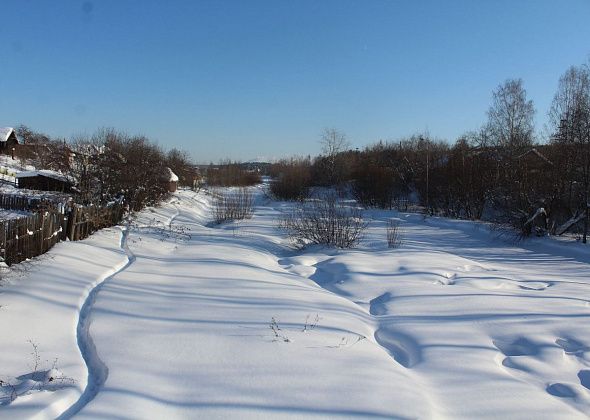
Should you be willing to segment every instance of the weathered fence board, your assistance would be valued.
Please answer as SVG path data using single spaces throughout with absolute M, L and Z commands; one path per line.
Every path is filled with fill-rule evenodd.
M 113 226 L 121 222 L 124 212 L 123 207 L 117 203 L 106 206 L 85 206 L 75 205 L 65 206 L 61 203 L 53 203 L 47 200 L 30 199 L 26 197 L 0 194 L 0 208 L 31 211 L 32 215 L 4 221 L 0 221 L 0 257 L 8 266 L 42 254 L 46 252 L 59 242 L 68 239 L 73 241 L 85 239 L 93 233 L 102 228 Z
M 74 206 L 68 214 L 69 220 L 67 228 L 67 237 L 74 241 L 86 238 L 93 233 L 103 228 L 113 226 L 117 224 L 122 220 L 123 214 L 123 209 L 121 205 L 117 204 L 103 207 L 95 206 Z

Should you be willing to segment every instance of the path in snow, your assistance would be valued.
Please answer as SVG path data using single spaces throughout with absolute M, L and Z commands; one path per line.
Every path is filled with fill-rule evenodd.
M 78 346 L 81 354 L 87 367 L 88 375 L 85 388 L 78 400 L 58 417 L 60 419 L 69 419 L 85 407 L 88 403 L 94 399 L 106 381 L 108 376 L 108 368 L 98 354 L 96 346 L 90 334 L 90 330 L 92 310 L 95 303 L 97 295 L 106 282 L 110 281 L 118 274 L 129 268 L 135 262 L 135 257 L 129 249 L 127 242 L 129 231 L 129 226 L 122 228 L 120 243 L 120 247 L 125 253 L 127 257 L 125 262 L 118 267 L 115 267 L 113 273 L 100 279 L 89 288 L 87 294 L 82 297 L 82 303 L 80 308 L 76 332 Z
M 106 370 L 99 392 L 78 411 L 76 418 L 280 418 L 492 418 L 505 417 L 588 418 L 590 403 L 590 307 L 590 258 L 586 250 L 554 246 L 552 241 L 530 241 L 516 245 L 494 240 L 479 224 L 387 212 L 367 211 L 372 220 L 365 239 L 356 250 L 332 250 L 313 247 L 301 252 L 289 249 L 284 233 L 276 229 L 276 221 L 291 204 L 258 199 L 253 219 L 214 227 L 209 224 L 209 197 L 180 191 L 177 201 L 141 213 L 137 223 L 144 227 L 126 231 L 119 248 L 131 247 L 135 263 L 95 283 L 80 306 L 80 332 L 86 332 L 88 364 L 88 383 L 100 383 L 101 366 L 90 366 L 99 359 Z M 387 249 L 385 237 L 386 220 L 392 217 L 400 219 L 405 241 L 400 249 Z M 280 329 L 277 336 L 269 327 L 273 319 Z M 51 288 L 51 281 L 37 286 Z M 43 401 L 37 393 L 32 402 Z M 11 311 L 10 301 L 1 302 Z
M 81 299 L 82 303 L 80 308 L 76 332 L 78 347 L 87 367 L 88 375 L 86 386 L 78 401 L 61 414 L 58 419 L 68 419 L 81 411 L 89 402 L 93 400 L 100 391 L 107 379 L 109 372 L 108 367 L 99 356 L 96 346 L 90 332 L 92 310 L 95 303 L 97 295 L 107 282 L 111 281 L 119 274 L 125 271 L 136 261 L 136 257 L 130 249 L 128 243 L 128 239 L 131 223 L 128 221 L 126 226 L 122 228 L 121 236 L 119 245 L 121 250 L 124 251 L 127 257 L 125 262 L 118 267 L 115 267 L 113 273 L 100 279 L 91 286 L 86 296 Z M 171 229 L 174 219 L 178 216 L 180 212 L 177 205 L 178 199 L 168 202 L 176 208 L 176 213 L 172 215 L 166 223 L 167 227 Z
M 137 258 L 133 266 L 105 285 L 95 306 L 92 335 L 109 369 L 109 379 L 94 400 L 79 413 L 80 418 L 117 416 L 117 407 L 126 407 L 128 417 L 205 418 L 275 418 L 279 417 L 398 418 L 425 417 L 429 408 L 419 400 L 420 387 L 399 389 L 398 384 L 410 381 L 404 367 L 391 364 L 389 355 L 373 342 L 369 313 L 340 296 L 324 291 L 311 281 L 284 271 L 276 261 L 289 252 L 276 228 L 276 211 L 273 204 L 258 198 L 259 207 L 251 220 L 211 227 L 201 211 L 205 206 L 189 194 L 180 193 L 178 228 L 190 234 L 177 241 L 157 229 L 133 230 L 128 242 Z M 287 341 L 277 339 L 269 327 L 273 317 Z M 314 328 L 310 326 L 319 312 L 319 320 Z M 119 338 L 115 347 L 111 342 L 112 336 Z

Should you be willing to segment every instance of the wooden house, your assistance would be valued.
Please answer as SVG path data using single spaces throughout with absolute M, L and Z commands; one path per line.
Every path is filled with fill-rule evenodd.
M 19 144 L 19 142 L 14 129 L 10 127 L 0 127 L 0 153 L 9 155 L 13 155 L 14 151 Z
M 531 148 L 524 153 L 520 155 L 515 158 L 519 161 L 520 165 L 523 165 L 526 171 L 533 174 L 536 174 L 553 169 L 554 165 L 552 161 L 550 160 L 544 155 L 536 148 Z
M 47 191 L 72 192 L 73 183 L 71 179 L 57 172 L 49 170 L 37 170 L 35 171 L 29 171 L 17 173 L 16 176 L 17 184 L 18 188 Z

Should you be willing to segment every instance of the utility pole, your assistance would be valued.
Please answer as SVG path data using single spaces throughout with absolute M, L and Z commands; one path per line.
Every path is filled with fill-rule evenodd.
M 427 145 L 426 164 L 426 209 L 428 213 L 430 213 L 429 198 L 429 143 L 427 140 L 426 147 Z M 424 140 L 422 136 L 421 138 L 423 140 Z

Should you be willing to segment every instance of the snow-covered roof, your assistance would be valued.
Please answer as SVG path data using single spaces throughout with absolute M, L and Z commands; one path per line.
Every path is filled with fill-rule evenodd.
M 0 127 L 0 142 L 6 142 L 14 130 L 12 127 Z
M 43 176 L 48 178 L 52 178 L 60 181 L 67 182 L 72 182 L 69 178 L 62 174 L 54 171 L 48 170 L 37 170 L 33 171 L 25 171 L 17 173 L 16 176 L 17 179 L 30 177 Z
M 169 175 L 168 173 L 169 179 L 167 179 L 171 182 L 178 182 L 179 178 L 178 177 L 170 168 L 166 168 L 169 173 Z

